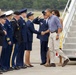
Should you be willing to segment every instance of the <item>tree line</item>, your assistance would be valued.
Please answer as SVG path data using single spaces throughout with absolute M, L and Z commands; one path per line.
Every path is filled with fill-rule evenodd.
M 48 8 L 55 9 L 60 9 L 60 10 L 64 9 L 66 4 L 68 0 L 0 0 L 0 9 L 7 10 L 8 9 L 12 9 L 16 10 L 20 9 L 25 8 L 31 9 L 40 10 Z

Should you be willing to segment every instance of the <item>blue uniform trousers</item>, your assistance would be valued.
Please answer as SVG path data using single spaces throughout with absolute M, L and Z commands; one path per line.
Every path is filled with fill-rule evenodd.
M 12 51 L 12 45 L 8 45 L 5 49 L 3 46 L 2 50 L 1 59 L 2 68 L 8 70 L 10 67 L 10 59 Z
M 47 56 L 48 45 L 48 41 L 40 41 L 41 50 L 40 55 L 41 53 L 41 59 L 42 63 L 46 63 L 46 58 L 47 60 L 46 56 Z
M 25 45 L 23 41 L 20 45 L 19 43 L 19 48 L 18 46 L 19 50 L 17 55 L 16 64 L 18 66 L 24 66 L 24 57 Z

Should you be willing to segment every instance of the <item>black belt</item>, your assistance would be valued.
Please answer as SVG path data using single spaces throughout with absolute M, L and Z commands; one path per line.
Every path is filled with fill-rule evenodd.
M 54 32 L 58 33 L 58 30 L 55 31 L 50 33 L 56 33 Z

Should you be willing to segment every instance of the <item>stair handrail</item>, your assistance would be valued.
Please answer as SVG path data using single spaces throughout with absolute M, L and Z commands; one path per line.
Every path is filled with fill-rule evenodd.
M 76 1 L 76 0 L 69 0 L 68 1 L 68 2 L 66 6 L 65 10 L 63 11 L 65 11 L 66 10 L 67 10 L 67 6 L 69 5 L 68 10 L 68 12 L 66 14 L 66 15 L 65 14 L 65 12 L 64 12 L 63 13 L 62 18 L 63 16 L 64 18 L 63 24 L 63 29 L 64 37 L 63 42 L 65 42 L 65 39 L 67 36 L 68 31 L 71 24 L 71 22 L 73 18 L 75 11 L 75 9 L 76 5 L 75 7 Z M 71 1 L 70 6 L 69 3 L 70 1 Z M 66 16 L 65 17 L 64 16 L 64 15 Z
M 68 0 L 68 1 L 64 10 L 62 14 L 62 19 L 64 19 L 65 15 L 68 10 L 69 6 L 71 0 Z

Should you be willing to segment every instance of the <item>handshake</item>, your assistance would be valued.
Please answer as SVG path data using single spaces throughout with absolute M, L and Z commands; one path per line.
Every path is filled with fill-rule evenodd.
M 41 35 L 45 35 L 46 34 L 43 30 L 41 33 Z

